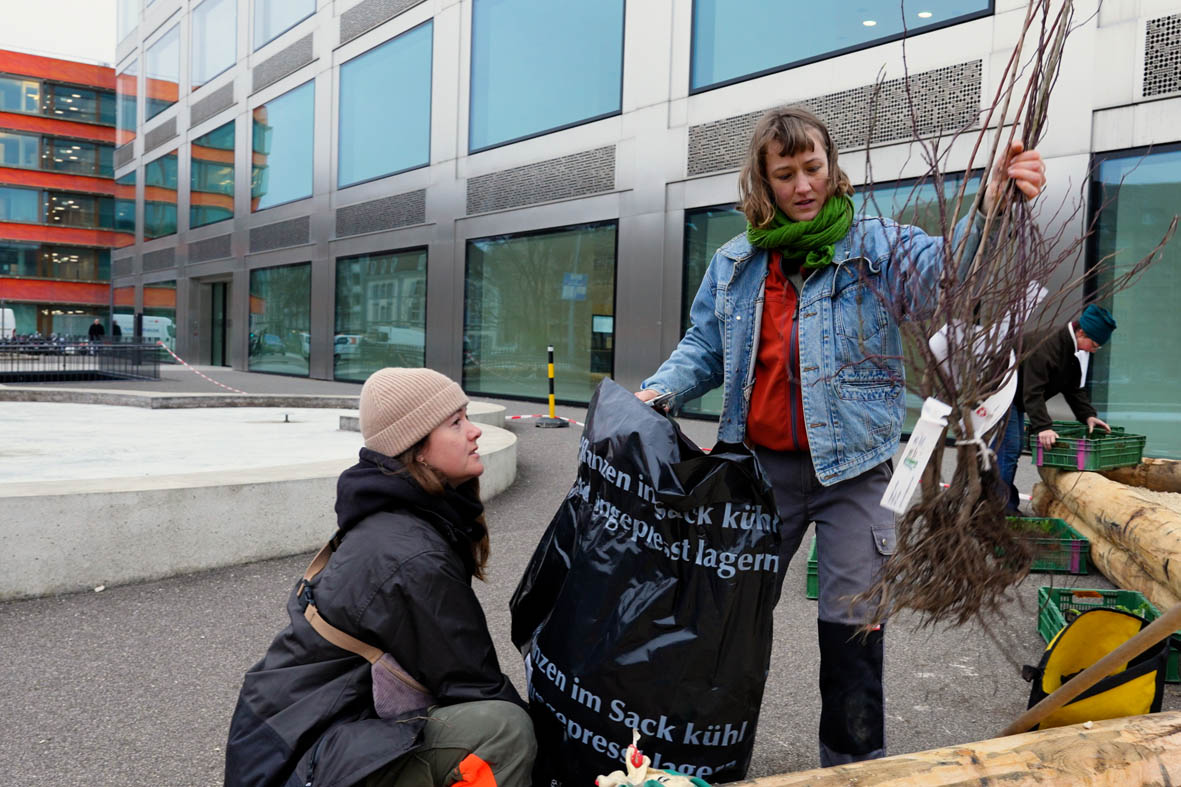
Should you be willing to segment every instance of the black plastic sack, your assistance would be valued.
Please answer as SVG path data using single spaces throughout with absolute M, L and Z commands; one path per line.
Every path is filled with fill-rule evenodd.
M 773 609 L 780 591 L 780 527 L 772 497 L 751 452 L 741 445 L 719 444 L 708 455 L 690 442 L 672 421 L 608 379 L 593 396 L 580 446 L 578 478 L 542 538 L 511 601 L 513 641 L 530 660 L 530 706 L 539 748 L 533 783 L 539 787 L 568 787 L 591 784 L 597 775 L 618 770 L 634 728 L 641 732 L 640 749 L 653 759 L 652 767 L 674 770 L 715 783 L 743 779 L 749 764 L 770 656 Z

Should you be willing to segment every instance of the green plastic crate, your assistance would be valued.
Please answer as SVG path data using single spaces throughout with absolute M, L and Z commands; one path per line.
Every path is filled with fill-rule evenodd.
M 1117 608 L 1140 616 L 1149 621 L 1155 620 L 1159 615 L 1158 609 L 1139 592 L 1126 590 L 1059 588 L 1042 586 L 1038 592 L 1038 631 L 1048 644 L 1066 624 L 1066 612 L 1071 611 L 1081 612 L 1096 608 Z M 1170 646 L 1166 672 L 1166 683 L 1181 683 L 1181 657 L 1175 638 Z
M 1008 521 L 1021 531 L 1024 538 L 1030 542 L 1033 557 L 1032 572 L 1084 575 L 1089 573 L 1090 541 L 1062 519 L 1033 517 L 1008 517 Z
M 1037 434 L 1030 431 L 1028 435 L 1027 446 L 1035 465 L 1055 467 L 1083 471 L 1095 471 L 1140 464 L 1146 440 L 1146 436 L 1126 433 L 1122 427 L 1112 427 L 1111 434 L 1097 428 L 1088 436 L 1086 425 L 1076 422 L 1054 421 L 1051 427 L 1059 436 L 1053 447 L 1047 450 L 1040 447 L 1037 440 Z
M 814 600 L 818 599 L 818 569 L 817 544 L 815 536 L 813 536 L 807 563 L 807 567 L 806 590 L 805 595 L 807 599 Z

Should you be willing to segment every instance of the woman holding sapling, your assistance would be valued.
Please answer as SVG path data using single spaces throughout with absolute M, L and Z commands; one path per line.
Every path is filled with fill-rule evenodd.
M 782 571 L 799 547 L 809 522 L 817 522 L 821 709 L 820 764 L 827 766 L 884 756 L 883 627 L 860 635 L 870 616 L 867 605 L 848 602 L 872 586 L 894 546 L 894 514 L 878 505 L 892 472 L 891 458 L 898 449 L 905 409 L 901 337 L 893 314 L 930 315 L 945 262 L 945 240 L 881 217 L 854 217 L 851 182 L 838 165 L 836 149 L 823 122 L 805 109 L 790 107 L 767 111 L 756 125 L 740 179 L 740 207 L 748 219 L 747 231 L 718 249 L 709 266 L 691 308 L 691 326 L 672 354 L 636 395 L 644 401 L 672 392 L 674 408 L 721 385 L 724 392 L 718 439 L 753 446 L 772 485 L 783 526 Z M 1015 143 L 994 169 L 983 200 L 990 211 L 1010 178 L 1027 200 L 1037 195 L 1046 184 L 1041 156 Z M 966 267 L 979 243 L 984 217 L 973 214 L 956 224 L 951 246 Z

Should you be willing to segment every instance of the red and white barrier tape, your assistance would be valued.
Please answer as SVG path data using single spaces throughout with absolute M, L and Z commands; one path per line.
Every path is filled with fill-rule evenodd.
M 229 391 L 240 394 L 246 394 L 246 392 L 229 386 L 214 380 L 193 367 L 177 355 L 161 341 L 157 341 L 157 344 L 164 349 L 179 363 L 202 378 L 211 383 Z
M 516 420 L 534 418 L 548 418 L 549 416 L 545 414 L 529 414 L 527 415 L 522 415 L 506 416 L 506 420 Z M 570 418 L 556 416 L 557 419 L 571 423 L 580 427 L 585 427 L 583 423 Z

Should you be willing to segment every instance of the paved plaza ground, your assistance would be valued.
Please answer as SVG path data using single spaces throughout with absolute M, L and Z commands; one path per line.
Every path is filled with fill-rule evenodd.
M 84 593 L 0 604 L 0 730 L 0 774 L 15 785 L 151 786 L 220 784 L 226 731 L 242 675 L 285 623 L 284 600 L 309 558 L 301 555 L 163 580 Z M 1100 575 L 1081 577 L 1033 575 L 1013 593 L 989 628 L 920 629 L 909 615 L 892 621 L 887 639 L 887 729 L 891 754 L 990 738 L 1024 709 L 1029 686 L 1020 679 L 1020 664 L 1036 662 L 1044 645 L 1036 630 L 1036 590 L 1039 585 L 1110 587 Z M 509 639 L 508 600 L 535 545 L 574 477 L 579 429 L 535 429 L 531 421 L 512 421 L 506 426 L 520 437 L 517 483 L 487 505 L 493 549 L 489 582 L 476 584 L 506 673 L 523 689 L 523 671 Z M 804 599 L 805 556 L 800 553 L 790 567 L 782 599 L 775 613 L 775 644 L 750 775 L 757 776 L 818 766 L 816 731 L 819 714 L 815 603 Z M 204 368 L 209 377 L 249 393 L 358 393 L 359 385 Z M 222 390 L 182 367 L 165 367 L 160 383 L 76 383 L 77 387 L 204 393 Z M 147 452 L 162 436 L 136 429 L 142 409 L 101 407 L 93 417 L 122 421 Z M 24 458 L 30 463 L 69 464 L 72 447 L 88 438 L 59 424 L 53 452 Z M 685 432 L 702 445 L 712 445 L 715 429 L 711 422 L 682 420 Z M 1017 485 L 1027 494 L 1037 476 L 1023 458 Z M 541 404 L 506 401 L 508 414 L 540 413 Z M 325 539 L 334 531 L 332 511 L 309 511 L 307 516 L 322 519 Z M 1181 694 L 1172 684 L 1166 688 L 1165 709 L 1181 709 Z M 559 414 L 583 421 L 585 410 L 560 406 Z M 0 420 L 14 417 L 16 404 L 1 403 Z M 279 447 L 275 463 L 286 461 Z

